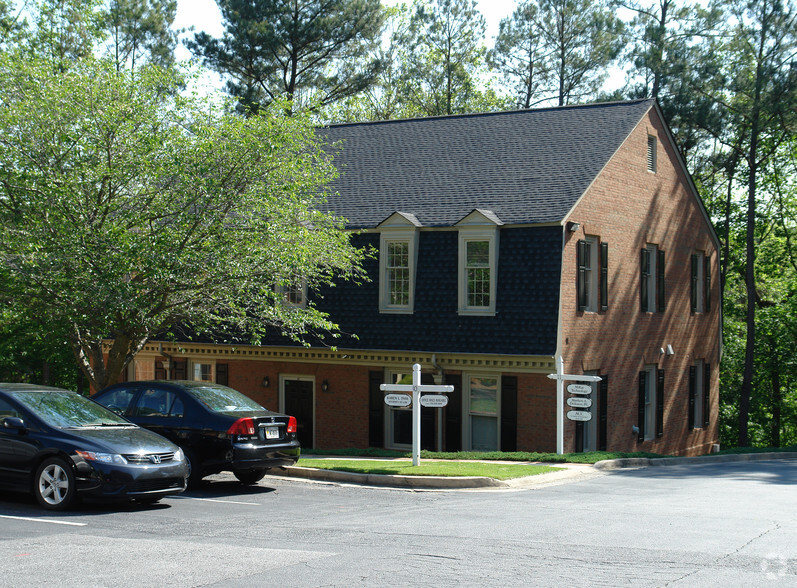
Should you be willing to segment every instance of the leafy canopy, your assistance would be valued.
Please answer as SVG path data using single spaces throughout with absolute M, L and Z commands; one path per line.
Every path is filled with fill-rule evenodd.
M 69 340 L 78 362 L 95 388 L 111 383 L 150 337 L 180 324 L 189 324 L 195 333 L 223 328 L 255 342 L 272 324 L 296 336 L 309 329 L 334 330 L 335 325 L 311 306 L 300 309 L 286 304 L 275 286 L 288 287 L 303 279 L 310 287 L 360 275 L 361 252 L 351 247 L 341 220 L 319 212 L 325 186 L 336 173 L 306 117 L 286 117 L 281 103 L 249 118 L 236 116 L 228 106 L 177 94 L 184 81 L 176 73 L 153 66 L 118 71 L 114 63 L 84 60 L 57 76 L 48 65 L 10 56 L 0 56 L 0 86 L 5 89 L 0 107 L 0 301 Z M 103 340 L 113 340 L 105 350 Z

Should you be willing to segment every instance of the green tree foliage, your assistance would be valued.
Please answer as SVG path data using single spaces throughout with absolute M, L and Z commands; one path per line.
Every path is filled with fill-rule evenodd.
M 623 46 L 623 24 L 604 3 L 590 0 L 539 0 L 538 33 L 542 38 L 545 47 L 546 67 L 551 73 L 551 85 L 549 91 L 559 105 L 581 102 L 598 93 L 607 76 L 607 69 L 618 56 Z
M 704 125 L 720 147 L 729 177 L 729 194 L 733 193 L 735 186 L 742 186 L 745 194 L 743 214 L 744 237 L 740 262 L 744 276 L 744 292 L 745 356 L 738 411 L 738 444 L 744 447 L 750 443 L 749 423 L 755 376 L 757 335 L 756 313 L 761 304 L 761 274 L 757 266 L 757 247 L 761 241 L 760 233 L 771 225 L 767 219 L 759 219 L 759 214 L 773 195 L 762 180 L 762 174 L 774 164 L 778 151 L 797 131 L 797 79 L 793 66 L 797 52 L 797 12 L 793 4 L 774 0 L 734 0 L 723 5 L 725 27 L 723 36 L 718 36 L 705 43 L 696 87 L 714 103 L 713 116 L 705 118 Z
M 372 83 L 380 67 L 379 61 L 362 58 L 379 39 L 385 14 L 379 0 L 217 0 L 224 20 L 225 34 L 218 40 L 203 32 L 196 35 L 187 46 L 210 67 L 228 78 L 227 87 L 231 94 L 240 98 L 249 110 L 253 111 L 284 96 L 293 105 L 322 107 L 363 91 Z
M 163 66 L 171 65 L 174 61 L 174 49 L 176 45 L 178 32 L 170 29 L 176 14 L 177 4 L 176 0 L 109 0 L 103 24 L 110 38 L 107 44 L 107 52 L 119 69 L 126 67 L 134 69 L 139 65 L 148 62 Z
M 483 80 L 486 73 L 486 49 L 483 44 L 486 25 L 484 18 L 477 9 L 475 0 L 416 0 L 412 7 L 412 11 L 408 25 L 396 38 L 399 49 L 400 84 L 404 100 L 410 111 L 428 116 L 445 115 L 494 110 L 507 105 Z
M 547 99 L 544 91 L 551 75 L 550 64 L 546 60 L 547 51 L 539 28 L 539 9 L 535 2 L 528 1 L 520 4 L 511 16 L 501 20 L 495 44 L 488 57 L 490 65 L 501 73 L 505 82 L 513 91 L 518 107 L 527 109 Z
M 325 185 L 336 173 L 306 116 L 287 117 L 280 102 L 247 119 L 203 98 L 180 96 L 176 91 L 184 81 L 154 65 L 120 73 L 111 62 L 80 61 L 62 75 L 53 75 L 49 64 L 3 56 L 0 60 L 0 85 L 4 93 L 0 117 L 0 302 L 53 336 L 67 339 L 80 366 L 95 389 L 114 381 L 151 336 L 185 323 L 198 333 L 224 329 L 256 341 L 272 324 L 297 337 L 309 329 L 334 330 L 336 326 L 312 306 L 297 308 L 286 303 L 278 291 L 303 277 L 310 288 L 359 275 L 362 253 L 351 246 L 340 219 L 321 213 Z
M 21 44 L 25 51 L 39 59 L 46 60 L 55 71 L 63 72 L 80 60 L 90 57 L 103 36 L 102 25 L 103 19 L 102 0 L 33 0 L 29 8 L 32 14 L 32 27 L 30 32 L 23 37 Z

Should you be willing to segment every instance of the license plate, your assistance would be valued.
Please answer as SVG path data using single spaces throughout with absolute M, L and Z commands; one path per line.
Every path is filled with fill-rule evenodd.
M 274 427 L 267 427 L 265 430 L 265 438 L 268 439 L 278 439 L 279 437 L 279 429 Z

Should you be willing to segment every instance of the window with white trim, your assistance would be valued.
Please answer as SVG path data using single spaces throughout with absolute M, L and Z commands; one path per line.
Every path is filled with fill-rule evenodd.
M 587 236 L 586 238 L 577 242 L 577 303 L 579 311 L 594 312 L 608 309 L 608 243 L 600 242 L 597 236 Z
M 500 375 L 470 374 L 464 378 L 466 397 L 466 401 L 463 408 L 466 412 L 466 445 L 469 450 L 476 451 L 496 451 L 500 449 L 500 402 L 501 380 Z
M 460 229 L 459 242 L 459 314 L 495 314 L 495 299 L 497 264 L 497 230 L 479 231 Z
M 656 245 L 650 244 L 641 250 L 640 275 L 640 295 L 641 311 L 646 312 L 665 312 L 665 253 Z
M 691 311 L 697 313 L 710 312 L 711 273 L 710 264 L 710 257 L 706 256 L 704 252 L 699 251 L 691 255 Z
M 380 263 L 379 298 L 380 312 L 387 313 L 413 313 L 414 301 L 417 231 L 413 230 L 395 230 L 382 232 L 380 239 Z

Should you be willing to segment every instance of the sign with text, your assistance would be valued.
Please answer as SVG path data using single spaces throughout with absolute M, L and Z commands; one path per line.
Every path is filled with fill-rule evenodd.
M 592 417 L 591 413 L 587 411 L 575 410 L 571 410 L 566 413 L 567 419 L 574 421 L 579 421 L 583 422 L 590 421 Z
M 580 397 L 571 397 L 566 400 L 567 405 L 574 408 L 588 408 L 592 406 L 592 401 L 590 398 Z
M 410 396 L 406 394 L 391 393 L 385 396 L 385 403 L 390 406 L 397 407 L 406 407 L 411 405 L 412 401 Z
M 448 397 L 443 395 L 422 395 L 420 399 L 420 404 L 425 407 L 441 408 L 446 406 L 448 403 Z
M 585 395 L 591 394 L 592 390 L 592 386 L 585 384 L 571 384 L 567 386 L 567 391 L 572 394 L 576 394 Z

